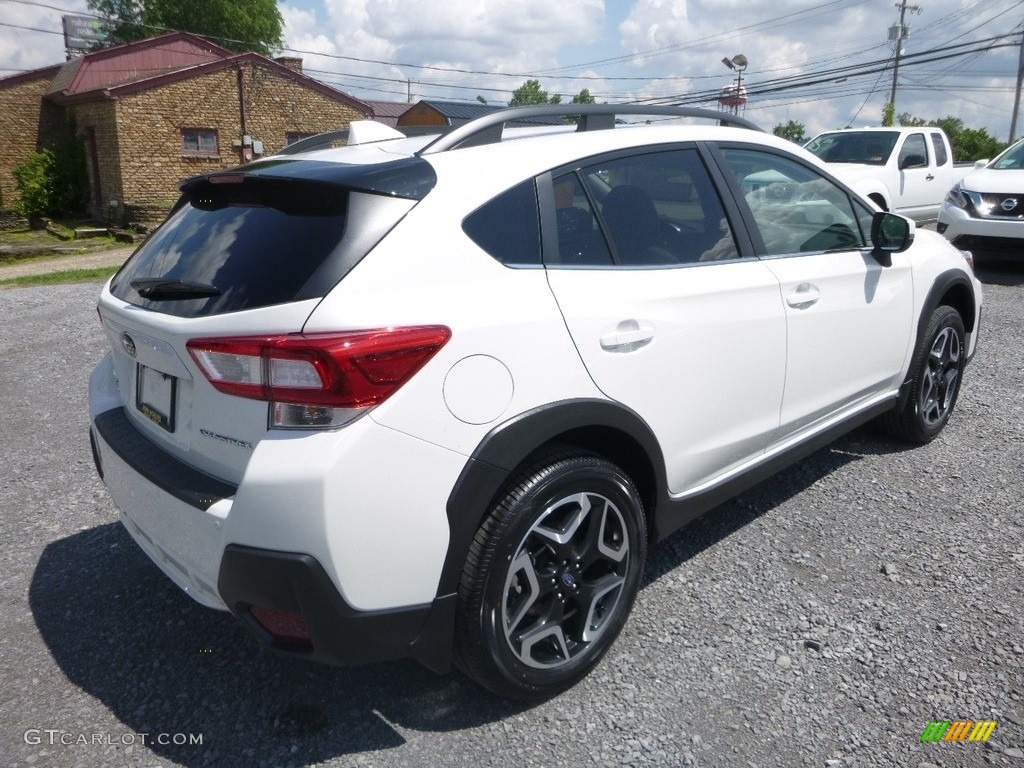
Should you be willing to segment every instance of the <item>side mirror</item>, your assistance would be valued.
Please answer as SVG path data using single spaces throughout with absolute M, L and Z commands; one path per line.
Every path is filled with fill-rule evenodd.
M 901 216 L 887 212 L 876 212 L 872 217 L 871 238 L 873 249 L 872 253 L 878 262 L 884 266 L 891 266 L 891 254 L 903 252 L 909 248 L 914 241 L 915 233 L 915 224 L 910 220 Z
M 919 154 L 910 154 L 901 158 L 899 164 L 900 170 L 911 168 L 925 167 L 927 165 L 927 161 L 925 157 Z
M 975 161 L 973 168 L 977 170 L 984 168 L 989 164 L 990 160 L 988 159 L 980 159 Z

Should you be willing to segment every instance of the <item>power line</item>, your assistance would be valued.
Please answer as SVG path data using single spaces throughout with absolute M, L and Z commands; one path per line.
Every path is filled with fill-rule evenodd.
M 512 90 L 470 83 L 431 80 L 430 75 L 434 73 L 458 77 L 465 75 L 493 78 L 538 78 L 576 67 L 634 59 L 637 54 L 528 73 L 498 72 L 461 68 L 418 65 L 316 52 L 287 47 L 283 51 L 339 61 L 349 61 L 364 65 L 380 65 L 399 68 L 408 67 L 422 71 L 425 76 L 415 80 L 418 90 L 470 91 L 509 94 Z M 865 77 L 878 74 L 890 66 L 889 60 L 885 59 L 814 70 L 747 83 L 749 92 L 768 105 L 778 101 L 778 92 L 802 93 L 806 101 L 814 101 L 810 97 L 819 92 L 835 95 L 838 89 L 830 86 L 835 80 Z M 982 44 L 1006 39 L 1006 34 L 965 43 L 950 44 L 921 53 L 903 57 L 904 67 L 918 67 L 942 61 L 956 61 L 960 63 L 948 69 L 961 68 L 988 51 L 1007 46 Z M 410 78 L 390 77 L 358 74 L 353 72 L 306 68 L 305 72 L 343 79 L 326 81 L 344 87 L 397 96 L 399 91 L 387 85 L 407 84 Z M 683 93 L 669 93 L 637 99 L 634 94 L 623 92 L 594 93 L 596 98 L 612 102 L 627 101 L 642 103 L 696 103 L 716 101 L 719 94 L 717 88 Z M 683 77 L 624 77 L 584 75 L 569 78 L 586 82 L 595 81 L 626 84 L 639 81 L 663 85 L 718 80 L 720 76 L 706 75 Z M 804 12 L 795 12 L 729 32 L 769 29 L 809 18 Z M 828 56 L 805 63 L 821 64 L 842 61 L 884 47 L 883 43 L 845 53 L 835 52 Z M 666 53 L 694 48 L 725 35 L 720 35 L 698 41 L 685 42 L 640 53 L 662 55 Z M 953 23 L 972 9 L 968 8 L 949 14 L 926 28 L 928 32 L 924 37 L 935 37 L 938 30 Z M 80 12 L 36 0 L 0 0 L 6 2 L 69 13 Z M 953 39 L 961 39 L 1024 3 L 1020 0 Z M 58 35 L 63 34 L 58 31 L 9 23 L 0 23 L 0 26 Z M 840 90 L 844 96 L 867 94 L 869 101 L 874 89 L 853 90 L 847 85 Z M 797 67 L 787 66 L 762 71 L 766 73 L 791 71 Z M 843 0 L 834 0 L 814 10 L 843 4 Z M 245 41 L 211 37 L 222 42 L 241 43 Z M 155 31 L 174 31 L 152 25 L 145 26 Z M 949 52 L 949 56 L 927 57 L 939 52 Z M 864 4 L 859 1 L 846 7 Z M 919 90 L 913 86 L 906 86 L 911 90 Z M 749 104 L 747 108 L 760 108 Z M 91 18 L 103 18 L 92 14 Z

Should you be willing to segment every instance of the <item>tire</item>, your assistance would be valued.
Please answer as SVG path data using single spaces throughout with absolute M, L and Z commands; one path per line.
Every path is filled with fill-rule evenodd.
M 646 553 L 646 531 L 642 502 L 630 478 L 618 466 L 595 456 L 561 454 L 540 462 L 516 477 L 511 488 L 482 524 L 471 546 L 460 582 L 456 623 L 456 663 L 472 680 L 502 697 L 525 700 L 547 698 L 571 687 L 596 666 L 624 626 L 640 584 Z
M 941 432 L 953 411 L 958 395 L 966 361 L 966 335 L 962 319 L 956 309 L 943 305 L 934 311 L 914 355 L 911 365 L 911 390 L 905 404 L 882 417 L 881 423 L 884 429 L 895 437 L 912 443 L 923 444 L 930 442 Z

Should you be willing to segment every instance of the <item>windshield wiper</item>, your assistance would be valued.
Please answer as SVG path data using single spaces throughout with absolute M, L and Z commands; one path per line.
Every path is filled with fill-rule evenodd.
M 184 300 L 217 296 L 221 294 L 220 290 L 212 285 L 165 278 L 140 278 L 131 281 L 131 285 L 138 293 L 143 298 L 156 301 L 167 300 Z

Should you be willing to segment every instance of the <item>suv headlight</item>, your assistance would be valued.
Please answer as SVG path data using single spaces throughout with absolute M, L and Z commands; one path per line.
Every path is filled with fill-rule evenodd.
M 957 182 L 950 190 L 945 197 L 945 201 L 959 208 L 968 210 L 971 204 L 969 198 L 963 189 L 961 182 Z
M 973 217 L 987 217 L 992 211 L 995 205 L 986 201 L 981 193 L 965 189 L 962 181 L 956 183 L 946 196 L 945 201 L 956 207 L 960 208 Z

